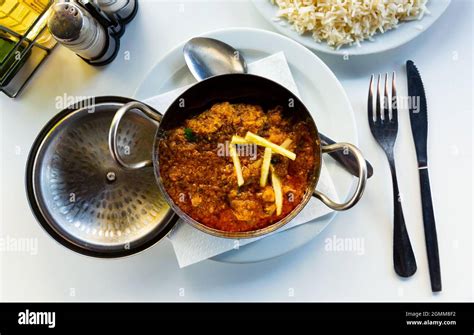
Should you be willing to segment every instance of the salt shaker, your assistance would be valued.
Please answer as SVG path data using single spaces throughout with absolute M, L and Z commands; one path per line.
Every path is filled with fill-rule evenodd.
M 62 2 L 53 6 L 51 15 L 48 21 L 48 27 L 53 37 L 60 43 L 74 52 L 79 56 L 91 64 L 100 65 L 110 62 L 115 56 L 118 50 L 118 41 L 112 38 L 105 27 L 96 20 L 89 12 L 79 5 L 73 2 Z

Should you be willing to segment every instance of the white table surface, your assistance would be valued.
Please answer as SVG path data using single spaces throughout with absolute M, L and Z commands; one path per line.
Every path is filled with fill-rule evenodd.
M 332 56 L 320 55 L 340 79 L 352 102 L 360 135 L 360 147 L 376 169 L 376 175 L 369 182 L 362 202 L 349 212 L 341 213 L 320 236 L 300 249 L 283 256 L 263 263 L 236 265 L 207 261 L 179 270 L 170 242 L 164 240 L 140 255 L 118 260 L 102 260 L 85 257 L 69 251 L 50 238 L 37 223 L 29 209 L 24 189 L 24 170 L 28 152 L 37 133 L 56 112 L 56 96 L 130 95 L 158 59 L 179 42 L 206 31 L 227 27 L 242 26 L 271 29 L 248 1 L 160 1 L 140 0 L 140 9 L 136 18 L 127 29 L 118 58 L 110 66 L 100 69 L 89 66 L 63 48 L 57 48 L 41 68 L 19 98 L 12 100 L 0 95 L 1 161 L 0 237 L 4 239 L 32 238 L 38 241 L 38 254 L 5 250 L 0 251 L 0 300 L 13 301 L 319 301 L 472 301 L 473 297 L 472 140 L 473 5 L 471 0 L 454 0 L 447 12 L 429 31 L 405 46 L 383 54 L 346 60 Z M 388 164 L 370 134 L 366 117 L 366 99 L 369 74 L 396 70 L 399 76 L 399 94 L 406 94 L 406 84 L 403 75 L 406 59 L 413 59 L 420 69 L 426 86 L 429 108 L 429 147 L 430 169 L 439 240 L 443 285 L 443 293 L 432 295 L 430 288 L 421 212 L 418 175 L 408 116 L 401 110 L 399 138 L 396 149 L 400 187 L 404 201 L 405 217 L 418 263 L 418 272 L 411 278 L 403 281 L 394 273 L 392 262 L 392 195 Z M 364 242 L 364 255 L 346 251 L 325 251 L 325 239 L 334 238 L 358 238 Z M 125 59 L 124 52 L 129 52 L 130 60 Z

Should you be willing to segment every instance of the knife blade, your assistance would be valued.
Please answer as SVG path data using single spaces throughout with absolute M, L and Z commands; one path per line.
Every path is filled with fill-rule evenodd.
M 441 276 L 438 245 L 436 227 L 432 200 L 428 169 L 427 145 L 428 129 L 428 118 L 427 103 L 425 91 L 421 76 L 413 61 L 409 60 L 406 64 L 408 87 L 409 109 L 410 122 L 416 151 L 420 181 L 420 185 L 425 238 L 432 291 L 437 292 L 442 290 Z
M 342 165 L 346 170 L 352 174 L 357 177 L 359 174 L 359 170 L 357 162 L 354 156 L 345 153 L 341 151 L 338 151 L 329 153 L 331 157 Z M 323 145 L 328 145 L 335 144 L 336 142 L 323 134 L 319 132 L 319 136 Z M 367 170 L 367 178 L 372 177 L 373 173 L 373 168 L 371 164 L 366 160 Z

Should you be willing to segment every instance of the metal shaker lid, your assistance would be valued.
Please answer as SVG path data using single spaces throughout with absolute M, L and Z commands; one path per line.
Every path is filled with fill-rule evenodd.
M 98 5 L 100 9 L 109 15 L 114 16 L 123 24 L 131 21 L 137 12 L 138 4 L 137 0 L 93 0 L 94 3 Z
M 152 245 L 165 236 L 176 222 L 177 218 L 164 199 L 156 183 L 153 167 L 134 171 L 124 170 L 114 162 L 108 147 L 108 130 L 115 112 L 131 99 L 115 97 L 95 98 L 92 104 L 81 104 L 69 107 L 50 121 L 37 138 L 30 153 L 28 160 L 26 181 L 29 201 L 35 215 L 46 231 L 62 244 L 73 250 L 86 255 L 106 258 L 126 256 L 142 250 Z M 150 157 L 153 146 L 156 129 L 137 114 L 131 113 L 129 117 L 125 118 L 119 132 L 119 146 L 122 156 L 134 161 Z
M 69 2 L 65 2 L 63 3 L 58 3 L 52 7 L 50 16 L 48 22 L 48 27 L 50 31 L 56 38 L 67 41 L 71 41 L 79 38 L 81 30 L 84 24 L 84 20 L 82 12 L 76 4 Z

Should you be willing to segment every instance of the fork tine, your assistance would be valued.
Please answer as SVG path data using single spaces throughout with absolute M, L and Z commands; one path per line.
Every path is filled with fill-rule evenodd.
M 377 85 L 376 104 L 376 114 L 375 121 L 380 120 L 378 119 L 382 120 L 381 109 L 380 92 L 380 88 L 381 74 L 378 75 Z
M 389 100 L 388 79 L 388 73 L 385 73 L 384 90 L 383 109 L 383 120 L 388 122 L 390 119 L 390 114 L 389 116 L 390 110 L 389 106 L 391 105 L 391 104 Z
M 392 108 L 392 118 L 394 122 L 397 122 L 398 120 L 398 104 L 396 86 L 396 75 L 395 70 L 392 74 L 392 104 L 391 102 Z
M 368 114 L 369 124 L 376 121 L 376 120 L 373 109 L 373 88 L 374 74 L 372 74 L 370 80 L 369 88 L 368 101 Z

